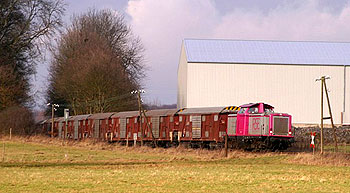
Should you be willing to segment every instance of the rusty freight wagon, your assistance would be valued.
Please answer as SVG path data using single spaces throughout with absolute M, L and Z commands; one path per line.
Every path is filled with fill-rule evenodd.
M 105 134 L 107 129 L 111 124 L 111 116 L 115 113 L 96 113 L 98 114 L 93 114 L 87 118 L 88 120 L 88 126 L 86 132 L 87 137 L 91 137 L 96 139 L 100 139 L 107 140 Z
M 42 133 L 46 135 L 50 135 L 51 129 L 51 124 L 50 120 L 52 119 L 45 119 L 47 120 L 43 120 L 39 123 L 41 126 Z
M 153 138 L 160 143 L 168 142 L 171 140 L 172 126 L 174 121 L 173 117 L 177 110 L 175 109 L 164 109 L 160 110 L 151 110 L 146 112 L 147 122 L 146 119 L 143 115 L 141 123 L 143 134 L 143 139 L 145 143 L 153 141 Z M 139 142 L 141 139 L 141 132 L 139 112 L 137 111 L 130 111 L 128 112 L 121 112 L 117 113 L 112 116 L 112 120 L 113 130 L 106 135 L 110 136 L 113 132 L 113 137 L 112 141 L 131 141 L 136 140 Z
M 74 139 L 74 126 L 75 128 L 74 121 L 74 116 L 69 116 L 71 117 L 68 117 L 67 123 L 66 134 L 65 133 L 66 138 L 70 139 Z
M 63 118 L 64 117 L 56 117 L 55 119 L 54 117 L 53 136 L 55 137 L 59 136 L 59 132 L 60 132 L 59 128 L 63 126 L 61 126 L 61 122 Z M 49 129 L 48 132 L 49 130 L 49 134 L 50 136 L 52 132 L 51 130 L 52 128 L 51 127 L 52 119 L 48 119 L 47 122 L 50 128 L 47 129 Z
M 44 120 L 40 122 L 41 126 L 42 132 L 49 136 L 51 136 L 52 132 L 52 118 L 50 118 L 45 120 Z M 53 124 L 53 136 L 56 137 L 60 135 L 59 131 L 60 121 L 64 118 L 62 117 L 57 117 L 53 119 L 54 123 Z
M 89 121 L 88 119 L 91 115 L 92 114 L 88 114 L 86 115 L 79 115 L 81 116 L 77 117 L 78 125 L 78 138 L 81 139 L 87 138 L 88 134 L 87 136 L 86 134 L 88 130 L 88 125 Z
M 226 136 L 227 120 L 227 115 L 230 113 L 235 114 L 239 108 L 234 106 L 230 107 L 219 107 L 197 108 L 187 108 L 179 110 L 176 114 L 174 132 L 174 136 L 178 136 L 177 140 L 180 142 L 185 142 L 191 145 L 204 147 L 207 146 L 215 146 L 219 143 L 223 143 L 224 136 Z
M 78 140 L 79 139 L 83 139 L 84 137 L 84 132 L 86 129 L 88 120 L 87 122 L 87 120 L 89 116 L 92 116 L 89 114 L 87 115 L 78 115 L 69 117 L 68 122 L 67 132 L 67 136 L 72 139 Z
M 64 138 L 65 134 L 65 122 L 64 117 L 60 117 L 56 119 L 55 122 L 55 126 L 57 130 L 58 134 L 58 138 Z
M 143 121 L 142 127 L 145 132 L 145 140 L 148 141 L 153 141 L 153 138 L 160 145 L 168 146 L 169 144 L 172 140 L 174 124 L 174 116 L 177 111 L 177 109 L 161 109 L 159 110 L 152 110 L 148 111 L 145 113 L 147 118 L 147 123 Z
M 116 113 L 111 116 L 111 120 L 112 128 L 106 135 L 110 138 L 112 135 L 112 140 L 109 141 L 126 141 L 133 140 L 132 133 L 137 133 L 138 123 L 138 111 L 128 111 L 126 112 L 122 112 Z

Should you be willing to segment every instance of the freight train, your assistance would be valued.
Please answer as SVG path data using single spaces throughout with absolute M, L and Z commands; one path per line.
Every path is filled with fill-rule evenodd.
M 78 140 L 90 138 L 112 142 L 118 142 L 125 144 L 143 143 L 166 147 L 173 146 L 182 145 L 194 147 L 207 147 L 209 148 L 222 147 L 227 136 L 229 147 L 239 147 L 247 149 L 286 149 L 294 141 L 294 133 L 292 130 L 291 122 L 292 116 L 286 113 L 276 113 L 273 106 L 263 103 L 251 103 L 246 105 L 223 107 L 193 108 L 150 110 L 145 113 L 146 116 L 139 116 L 139 111 L 134 111 L 110 113 L 100 113 L 88 115 L 83 115 L 71 116 L 66 120 L 62 117 L 54 118 L 54 136 L 64 139 L 73 139 Z M 51 134 L 51 119 L 42 122 L 43 129 Z

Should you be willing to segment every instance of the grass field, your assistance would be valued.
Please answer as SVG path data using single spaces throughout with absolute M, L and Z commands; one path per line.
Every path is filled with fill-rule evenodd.
M 4 159 L 0 164 L 0 192 L 350 192 L 350 163 L 348 155 L 328 154 L 324 156 L 305 154 L 267 153 L 250 153 L 238 151 L 231 151 L 228 158 L 223 158 L 223 153 L 219 150 L 214 151 L 177 148 L 161 149 L 123 147 L 116 145 L 108 145 L 99 143 L 85 142 L 66 144 L 57 140 L 51 141 L 43 138 L 22 139 L 17 138 L 10 140 L 2 139 L 0 147 L 2 155 L 4 143 L 5 147 Z

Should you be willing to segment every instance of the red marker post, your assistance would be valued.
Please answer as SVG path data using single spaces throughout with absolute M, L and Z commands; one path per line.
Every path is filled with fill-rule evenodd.
M 316 132 L 311 132 L 311 140 L 310 147 L 313 148 L 313 154 L 314 156 L 315 148 L 315 140 Z

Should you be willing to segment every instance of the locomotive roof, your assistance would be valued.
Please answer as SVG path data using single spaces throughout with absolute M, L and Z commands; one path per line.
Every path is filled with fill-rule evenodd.
M 139 111 L 127 111 L 125 112 L 120 112 L 114 114 L 114 116 L 113 114 L 111 118 L 119 118 L 117 117 L 123 118 L 130 117 L 134 117 L 139 115 Z
M 115 113 L 96 113 L 98 114 L 93 114 L 89 117 L 87 118 L 90 119 L 104 119 L 109 118 Z
M 248 108 L 253 106 L 257 106 L 262 103 L 249 103 L 247 104 L 242 105 L 239 107 Z M 263 103 L 265 107 L 274 108 L 273 106 L 265 103 Z

